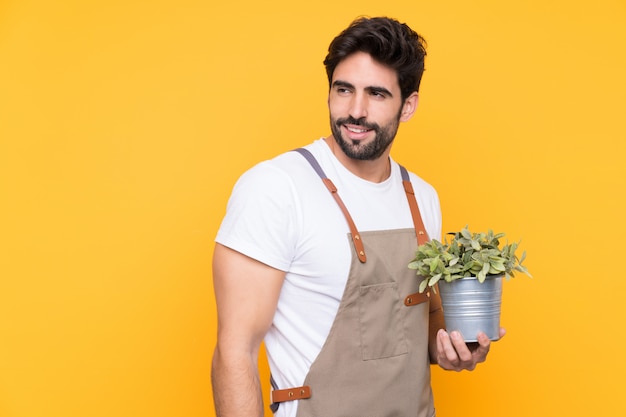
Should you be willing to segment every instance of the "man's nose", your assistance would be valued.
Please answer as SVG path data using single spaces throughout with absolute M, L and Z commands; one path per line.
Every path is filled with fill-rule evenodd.
M 355 94 L 351 102 L 350 111 L 350 116 L 357 120 L 363 118 L 367 118 L 367 99 L 364 95 L 360 94 Z

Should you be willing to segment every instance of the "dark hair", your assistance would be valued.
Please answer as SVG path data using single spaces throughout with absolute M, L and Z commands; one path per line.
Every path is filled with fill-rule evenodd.
M 426 54 L 426 43 L 424 39 L 407 25 L 386 17 L 376 17 L 372 18 L 362 17 L 352 22 L 349 27 L 332 40 L 324 63 L 330 85 L 335 68 L 343 59 L 356 52 L 364 52 L 370 54 L 375 61 L 388 66 L 397 72 L 403 101 L 414 91 L 418 91 L 424 69 L 424 62 Z

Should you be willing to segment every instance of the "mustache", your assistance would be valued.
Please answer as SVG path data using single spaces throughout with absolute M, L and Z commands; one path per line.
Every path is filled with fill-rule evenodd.
M 374 123 L 368 123 L 364 117 L 362 118 L 356 119 L 351 116 L 347 117 L 338 119 L 337 118 L 336 123 L 337 126 L 348 124 L 358 126 L 371 130 L 379 131 L 380 128 L 378 124 Z

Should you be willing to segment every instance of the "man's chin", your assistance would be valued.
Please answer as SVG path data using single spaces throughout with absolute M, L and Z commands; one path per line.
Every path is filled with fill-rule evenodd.
M 371 157 L 371 151 L 361 140 L 354 145 L 351 140 L 350 142 L 344 142 L 341 148 L 344 153 L 345 154 L 352 159 L 359 160 L 365 160 L 376 159 Z

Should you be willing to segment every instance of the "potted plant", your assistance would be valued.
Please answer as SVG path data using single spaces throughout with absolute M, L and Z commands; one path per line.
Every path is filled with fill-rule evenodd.
M 447 233 L 453 237 L 443 242 L 432 240 L 418 247 L 415 257 L 408 265 L 409 269 L 414 269 L 421 280 L 418 291 L 422 292 L 431 287 L 436 293 L 438 286 L 441 297 L 447 331 L 457 330 L 462 334 L 466 342 L 474 342 L 479 331 L 484 331 L 491 340 L 499 339 L 499 329 L 502 283 L 502 278 L 510 279 L 517 271 L 531 276 L 526 267 L 522 265 L 525 258 L 525 251 L 519 259 L 516 254 L 520 242 L 500 244 L 500 240 L 504 237 L 504 233 L 495 234 L 490 230 L 486 233 L 472 233 L 466 227 L 459 232 Z

